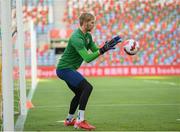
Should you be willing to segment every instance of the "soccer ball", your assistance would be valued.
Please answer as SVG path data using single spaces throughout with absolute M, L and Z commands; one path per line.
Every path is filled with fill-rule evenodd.
M 130 39 L 125 41 L 124 51 L 129 55 L 134 55 L 138 52 L 140 47 L 138 42 L 133 39 Z

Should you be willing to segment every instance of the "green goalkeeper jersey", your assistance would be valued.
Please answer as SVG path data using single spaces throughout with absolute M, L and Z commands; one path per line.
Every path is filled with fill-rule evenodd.
M 95 44 L 92 39 L 92 37 L 90 33 L 88 33 L 84 34 L 80 29 L 78 29 L 74 31 L 70 38 L 67 46 L 57 66 L 57 69 L 65 69 L 67 68 L 75 70 L 79 68 L 83 61 L 83 60 L 88 63 L 95 59 L 99 56 L 99 49 Z M 89 49 L 92 52 L 88 52 Z

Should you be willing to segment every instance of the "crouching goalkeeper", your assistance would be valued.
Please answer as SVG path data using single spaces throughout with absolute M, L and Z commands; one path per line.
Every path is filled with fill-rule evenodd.
M 68 113 L 67 117 L 64 122 L 65 127 L 66 126 L 70 126 L 74 125 L 75 128 L 81 128 L 87 130 L 91 130 L 95 129 L 95 127 L 89 124 L 84 118 L 86 106 L 90 95 L 92 91 L 93 87 L 78 71 L 76 71 L 80 66 L 82 63 L 84 61 L 88 63 L 92 61 L 109 50 L 114 48 L 114 47 L 117 43 L 121 42 L 121 39 L 118 35 L 108 42 L 107 40 L 102 48 L 98 48 L 93 41 L 90 32 L 94 27 L 95 21 L 95 16 L 90 13 L 82 13 L 80 17 L 79 18 L 80 27 L 72 33 L 67 46 L 64 52 L 64 53 L 58 63 L 56 72 L 58 77 L 66 82 L 67 85 L 71 91 L 75 94 L 70 103 L 69 113 Z M 75 112 L 78 107 L 78 114 L 76 120 L 74 117 Z M 89 50 L 93 51 L 90 53 L 87 51 Z

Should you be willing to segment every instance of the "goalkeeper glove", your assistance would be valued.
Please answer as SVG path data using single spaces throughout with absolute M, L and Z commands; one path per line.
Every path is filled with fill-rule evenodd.
M 99 51 L 101 55 L 108 51 L 108 50 L 115 49 L 115 47 L 114 46 L 123 41 L 122 40 L 119 36 L 117 36 L 113 38 L 109 41 L 110 42 L 106 41 L 103 47 L 99 49 Z
M 118 36 L 116 36 L 109 41 L 108 44 L 110 47 L 113 47 L 119 43 L 122 42 L 122 38 L 121 37 L 117 35 Z

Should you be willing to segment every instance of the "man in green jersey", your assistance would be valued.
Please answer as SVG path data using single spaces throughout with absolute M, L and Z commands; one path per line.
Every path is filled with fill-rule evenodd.
M 117 43 L 121 42 L 121 38 L 118 36 L 114 37 L 111 41 L 105 43 L 103 47 L 102 48 L 98 48 L 94 42 L 90 33 L 90 31 L 94 28 L 95 20 L 95 16 L 90 13 L 82 13 L 79 18 L 80 27 L 72 33 L 67 46 L 57 66 L 56 72 L 58 77 L 66 82 L 66 83 L 70 89 L 75 95 L 72 99 L 71 101 L 68 115 L 64 123 L 65 126 L 70 126 L 74 125 L 75 128 L 81 128 L 87 130 L 91 130 L 95 129 L 95 127 L 89 124 L 84 118 L 84 114 L 88 99 L 92 91 L 93 87 L 78 71 L 76 71 L 80 66 L 82 63 L 84 61 L 88 63 L 92 61 L 109 50 L 114 48 L 114 47 Z M 74 114 L 78 106 L 79 106 L 77 119 L 74 118 Z M 89 49 L 91 52 L 90 54 L 88 51 Z

